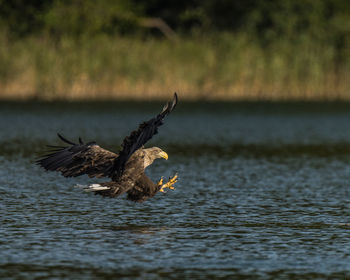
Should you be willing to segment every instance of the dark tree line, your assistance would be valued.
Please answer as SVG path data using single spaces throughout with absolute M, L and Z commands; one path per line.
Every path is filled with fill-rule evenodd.
M 0 0 L 0 26 L 14 36 L 24 36 L 39 33 L 44 33 L 54 36 L 75 36 L 101 34 L 144 34 L 154 36 L 160 36 L 160 32 L 143 28 L 144 19 L 153 18 L 161 19 L 177 33 L 182 35 L 195 34 L 203 34 L 219 32 L 246 32 L 266 41 L 281 37 L 293 38 L 305 33 L 315 38 L 335 40 L 340 47 L 347 42 L 350 32 L 350 1 L 344 0 L 222 0 L 176 0 L 169 1 L 155 0 L 12 0 Z

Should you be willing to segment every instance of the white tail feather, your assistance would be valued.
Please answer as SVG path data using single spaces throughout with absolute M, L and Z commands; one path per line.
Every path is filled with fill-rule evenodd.
M 99 184 L 83 185 L 78 184 L 78 185 L 75 186 L 79 188 L 80 188 L 87 192 L 91 192 L 104 190 L 108 190 L 111 188 L 103 186 L 102 186 Z

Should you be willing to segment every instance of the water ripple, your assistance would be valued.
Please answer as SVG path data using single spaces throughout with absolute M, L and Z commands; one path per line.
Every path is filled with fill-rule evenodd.
M 32 164 L 45 142 L 56 142 L 54 132 L 67 123 L 73 134 L 89 136 L 98 135 L 102 143 L 109 143 L 113 139 L 121 139 L 129 125 L 123 124 L 117 132 L 110 130 L 115 126 L 114 117 L 126 116 L 127 120 L 135 123 L 149 112 L 140 112 L 131 118 L 123 109 L 115 115 L 110 106 L 106 111 L 98 109 L 90 115 L 84 110 L 76 112 L 68 118 L 64 109 L 49 110 L 39 109 L 46 116 L 44 121 L 33 108 L 1 112 L 1 124 L 4 128 L 0 133 L 1 154 L 0 159 L 0 278 L 104 278 L 119 278 L 146 279 L 150 278 L 269 279 L 283 278 L 288 279 L 345 279 L 350 277 L 350 249 L 348 239 L 350 228 L 350 206 L 349 170 L 350 133 L 341 131 L 349 117 L 345 112 L 341 114 L 301 116 L 292 113 L 277 115 L 262 113 L 232 112 L 226 108 L 215 116 L 198 109 L 192 118 L 186 109 L 170 120 L 154 143 L 168 147 L 170 161 L 156 161 L 148 171 L 149 176 L 155 180 L 162 176 L 171 176 L 178 171 L 180 177 L 176 189 L 156 196 L 140 205 L 123 199 L 110 199 L 83 192 L 73 185 L 91 182 L 89 178 L 62 178 L 56 173 L 49 173 Z M 286 127 L 290 131 L 271 133 L 275 127 Z M 182 128 L 176 126 L 177 120 L 189 119 Z M 198 132 L 192 128 L 193 123 L 198 125 Z M 113 131 L 107 135 L 98 132 Z M 318 121 L 328 120 L 321 126 Z M 256 132 L 248 136 L 255 126 Z M 206 120 L 201 125 L 199 119 Z M 185 141 L 177 141 L 182 136 Z

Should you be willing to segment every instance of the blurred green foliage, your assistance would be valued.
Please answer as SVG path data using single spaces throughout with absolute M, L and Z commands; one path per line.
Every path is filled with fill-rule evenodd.
M 12 82 L 13 90 L 9 85 L 6 90 L 14 93 L 17 89 L 16 85 L 38 92 L 70 92 L 76 83 L 96 85 L 96 92 L 127 92 L 156 91 L 160 92 L 176 83 L 188 91 L 206 94 L 212 92 L 229 92 L 239 95 L 253 93 L 258 96 L 268 93 L 296 94 L 296 98 L 303 95 L 332 92 L 341 95 L 348 96 L 350 85 L 348 79 L 350 71 L 350 0 L 180 0 L 176 1 L 142 0 L 0 0 L 0 80 L 4 88 Z M 174 36 L 164 36 L 164 30 L 152 24 L 152 19 L 162 19 L 176 34 L 178 45 L 168 39 Z M 119 78 L 119 83 L 114 85 L 115 77 Z
M 337 44 L 342 45 L 345 38 L 350 33 L 350 1 L 344 0 L 248 0 L 244 1 L 238 0 L 183 0 L 173 1 L 151 0 L 46 0 L 0 0 L 0 25 L 14 35 L 21 36 L 39 32 L 48 32 L 53 35 L 69 35 L 76 36 L 84 34 L 95 34 L 132 33 L 139 28 L 138 19 L 146 17 L 155 17 L 163 19 L 172 28 L 179 33 L 184 34 L 230 31 L 235 32 L 243 31 L 254 34 L 264 43 L 283 37 L 298 39 L 299 35 L 307 33 L 315 38 L 330 39 L 337 40 Z M 148 32 L 146 29 L 141 32 Z
M 289 43 L 296 44 L 303 40 L 312 40 L 316 42 L 331 44 L 339 53 L 340 58 L 349 53 L 348 49 L 350 44 L 350 1 L 346 0 L 245 0 L 186 0 L 170 1 L 152 0 L 40 0 L 0 0 L 0 28 L 7 31 L 11 36 L 19 37 L 39 33 L 43 33 L 59 39 L 63 36 L 70 36 L 75 38 L 83 36 L 92 36 L 104 34 L 110 35 L 119 34 L 126 35 L 161 36 L 160 31 L 143 28 L 140 24 L 140 20 L 146 18 L 159 18 L 165 21 L 173 30 L 182 35 L 199 35 L 206 36 L 208 32 L 213 33 L 224 32 L 239 33 L 243 32 L 250 35 L 251 39 L 263 46 L 283 40 L 288 40 Z

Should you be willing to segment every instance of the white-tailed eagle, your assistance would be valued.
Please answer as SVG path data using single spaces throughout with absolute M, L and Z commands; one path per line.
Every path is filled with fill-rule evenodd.
M 84 143 L 79 137 L 79 143 L 75 143 L 68 140 L 59 134 L 58 137 L 69 146 L 47 146 L 53 149 L 46 155 L 42 156 L 36 163 L 49 171 L 59 171 L 64 177 L 74 177 L 86 174 L 90 177 L 109 177 L 111 180 L 107 182 L 90 185 L 85 189 L 104 196 L 115 197 L 127 192 L 127 199 L 138 202 L 142 202 L 149 198 L 154 196 L 158 191 L 164 192 L 166 188 L 174 189 L 173 185 L 177 180 L 177 175 L 169 179 L 165 184 L 161 178 L 158 183 L 154 183 L 144 172 L 147 167 L 152 164 L 155 159 L 160 158 L 168 159 L 168 154 L 157 147 L 145 148 L 142 146 L 156 134 L 159 126 L 163 124 L 163 119 L 176 107 L 178 99 L 176 92 L 172 101 L 167 103 L 159 114 L 148 121 L 141 123 L 138 128 L 123 140 L 121 152 L 115 153 L 102 148 L 95 142 Z

